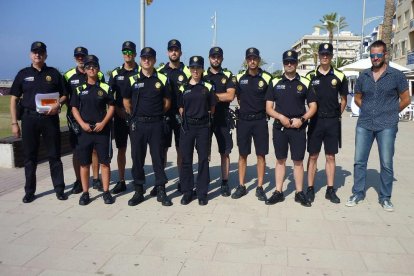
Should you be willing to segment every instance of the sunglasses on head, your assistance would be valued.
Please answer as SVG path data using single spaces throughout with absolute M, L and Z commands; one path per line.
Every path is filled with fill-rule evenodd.
M 125 55 L 131 55 L 135 54 L 135 52 L 130 50 L 124 50 L 121 52 Z
M 382 58 L 384 55 L 384 53 L 373 53 L 375 54 L 370 54 L 370 58 L 372 59 L 376 57 L 378 58 Z

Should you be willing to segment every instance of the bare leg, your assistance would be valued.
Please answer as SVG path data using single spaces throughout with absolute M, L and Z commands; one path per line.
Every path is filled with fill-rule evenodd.
M 296 192 L 301 192 L 303 189 L 303 185 L 304 171 L 303 162 L 302 160 L 300 161 L 293 161 L 294 165 L 294 175 L 296 190 Z
M 118 169 L 119 180 L 122 181 L 126 180 L 125 179 L 125 175 L 126 157 L 126 147 L 124 147 L 118 149 L 117 159 Z M 102 169 L 102 179 L 103 177 L 103 167 Z
M 317 161 L 319 154 L 320 153 L 315 153 L 317 154 L 310 154 L 308 158 L 307 169 L 308 181 L 308 185 L 309 187 L 313 187 L 314 185 L 314 181 L 316 173 L 317 167 Z
M 81 179 L 80 170 L 80 166 L 77 155 L 76 156 L 76 151 L 74 151 L 72 157 L 72 161 L 75 175 L 76 179 L 76 180 L 80 180 Z
M 284 179 L 285 177 L 286 163 L 286 159 L 279 159 L 276 161 L 275 172 L 276 190 L 276 191 L 281 192 L 282 192 Z
M 264 155 L 257 155 L 257 169 L 258 183 L 258 187 L 262 187 L 263 186 L 263 182 L 265 171 L 266 162 L 265 157 Z
M 89 180 L 90 168 L 90 164 L 84 166 L 80 166 L 80 172 L 82 185 L 83 193 L 88 192 L 89 188 Z
M 104 192 L 110 191 L 109 190 L 110 174 L 111 174 L 110 169 L 110 165 L 108 164 L 100 164 L 101 166 L 102 180 L 103 188 Z
M 333 154 L 326 154 L 326 162 L 325 166 L 327 181 L 327 186 L 332 187 L 333 187 L 334 183 L 335 169 L 336 164 L 335 163 L 335 155 Z
M 241 155 L 240 154 L 238 163 L 239 179 L 239 184 L 243 186 L 244 186 L 244 182 L 245 178 L 247 163 L 247 155 L 243 156 Z
M 99 177 L 99 163 L 97 153 L 95 149 L 93 149 L 92 156 L 92 165 L 93 175 L 93 179 L 98 179 Z
M 222 180 L 228 180 L 229 175 L 230 159 L 228 154 L 221 154 L 221 174 Z

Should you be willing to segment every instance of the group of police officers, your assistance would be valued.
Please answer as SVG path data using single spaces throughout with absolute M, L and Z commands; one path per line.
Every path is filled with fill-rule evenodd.
M 74 48 L 74 56 L 77 66 L 64 74 L 63 78 L 57 70 L 46 65 L 47 51 L 44 42 L 34 42 L 31 46 L 31 66 L 23 69 L 18 73 L 12 85 L 10 106 L 13 132 L 16 137 L 20 136 L 19 120 L 21 120 L 25 173 L 26 178 L 24 204 L 35 200 L 37 155 L 40 136 L 47 142 L 51 176 L 58 200 L 66 200 L 62 163 L 60 157 L 60 132 L 58 115 L 63 104 L 68 106 L 67 114 L 76 180 L 70 193 L 82 193 L 78 204 L 86 205 L 90 203 L 89 190 L 90 164 L 93 168 L 93 188 L 100 190 L 105 204 L 111 204 L 115 201 L 111 194 L 126 192 L 125 173 L 127 140 L 129 135 L 131 142 L 132 173 L 134 193 L 128 204 L 134 206 L 144 201 L 145 174 L 144 169 L 147 147 L 149 147 L 155 179 L 154 187 L 149 194 L 164 206 L 171 206 L 172 202 L 165 189 L 168 180 L 165 171 L 168 151 L 174 134 L 177 155 L 178 179 L 177 190 L 183 194 L 181 204 L 188 205 L 196 196 L 200 205 L 208 204 L 208 188 L 210 181 L 209 164 L 212 136 L 216 137 L 221 160 L 221 195 L 237 199 L 247 194 L 245 183 L 247 161 L 253 139 L 257 160 L 257 198 L 269 205 L 284 201 L 283 186 L 288 152 L 290 148 L 296 190 L 295 201 L 308 208 L 315 198 L 314 185 L 317 159 L 323 143 L 325 148 L 327 188 L 325 198 L 334 203 L 340 203 L 334 188 L 335 155 L 340 145 L 340 117 L 345 108 L 348 85 L 344 74 L 332 66 L 333 48 L 330 43 L 322 43 L 319 47 L 320 65 L 304 77 L 297 74 L 298 54 L 293 49 L 283 53 L 284 74 L 275 77 L 260 68 L 261 57 L 258 48 L 247 48 L 245 56 L 247 69 L 236 75 L 222 67 L 223 51 L 220 47 L 212 47 L 209 52 L 210 67 L 205 70 L 203 56 L 192 56 L 187 67 L 180 59 L 182 55 L 181 44 L 177 39 L 169 40 L 167 47 L 169 62 L 155 70 L 156 51 L 148 46 L 140 50 L 140 64 L 136 62 L 136 44 L 126 40 L 122 45 L 123 64 L 112 71 L 108 84 L 100 70 L 99 59 L 83 47 Z M 266 164 L 265 156 L 269 153 L 268 117 L 274 118 L 273 131 L 273 143 L 277 160 L 275 168 L 276 189 L 268 199 L 262 186 Z M 232 194 L 228 182 L 230 162 L 229 156 L 233 147 L 232 131 L 235 126 L 237 130 L 239 184 Z M 59 92 L 59 101 L 50 105 L 50 110 L 45 113 L 38 112 L 35 104 L 35 94 Z M 118 151 L 117 159 L 119 182 L 109 191 L 112 151 L 112 134 Z M 303 163 L 306 147 L 309 153 L 308 168 L 308 187 L 305 194 L 303 187 L 304 170 Z M 192 168 L 194 147 L 198 155 L 198 174 L 195 182 Z M 229 106 L 236 96 L 239 106 L 234 112 Z M 99 166 L 102 170 L 99 180 Z

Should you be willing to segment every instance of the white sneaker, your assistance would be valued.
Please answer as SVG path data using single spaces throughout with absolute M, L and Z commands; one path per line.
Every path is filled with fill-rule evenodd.
M 387 200 L 384 200 L 382 204 L 381 204 L 384 210 L 389 212 L 393 212 L 394 211 L 394 207 L 390 200 L 386 199 Z
M 357 205 L 358 203 L 363 201 L 363 199 L 359 199 L 356 195 L 352 195 L 348 200 L 345 205 L 348 207 L 353 207 Z

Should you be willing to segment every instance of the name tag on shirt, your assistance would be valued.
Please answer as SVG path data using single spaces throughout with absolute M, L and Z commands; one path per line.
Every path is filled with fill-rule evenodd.
M 76 80 L 71 80 L 71 84 L 79 84 L 79 79 L 74 79 Z
M 23 80 L 28 81 L 34 81 L 34 76 L 30 76 L 32 77 L 27 77 Z

